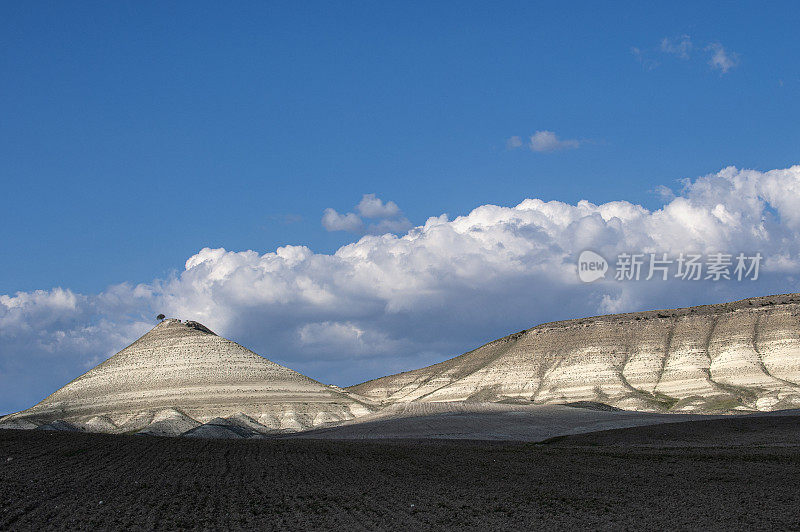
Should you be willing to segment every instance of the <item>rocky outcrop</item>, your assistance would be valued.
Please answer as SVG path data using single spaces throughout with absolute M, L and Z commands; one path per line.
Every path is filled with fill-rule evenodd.
M 30 409 L 3 418 L 0 426 L 43 426 L 56 420 L 65 421 L 92 431 L 128 433 L 139 432 L 158 435 L 179 434 L 217 417 L 244 416 L 259 423 L 266 430 L 301 430 L 333 421 L 342 421 L 370 412 L 370 406 L 341 389 L 325 385 L 266 359 L 235 343 L 218 336 L 199 323 L 167 319 L 129 346 L 85 374 L 77 378 Z
M 351 391 L 385 404 L 413 402 L 468 401 L 522 401 L 542 404 L 594 401 L 632 410 L 686 412 L 721 412 L 743 410 L 773 410 L 800 407 L 800 293 L 749 299 L 738 302 L 680 309 L 604 316 L 544 324 L 491 342 L 471 352 L 435 365 L 370 381 L 351 387 Z

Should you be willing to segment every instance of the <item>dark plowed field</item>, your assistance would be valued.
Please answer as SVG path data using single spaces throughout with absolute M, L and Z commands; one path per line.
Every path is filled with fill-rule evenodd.
M 705 420 L 699 420 L 608 430 L 557 437 L 546 440 L 546 444 L 577 446 L 616 446 L 685 447 L 708 446 L 720 447 L 733 446 L 800 446 L 800 415 L 752 415 L 747 416 Z
M 460 442 L 344 442 L 316 440 L 230 441 L 115 436 L 31 431 L 0 431 L 0 529 L 88 529 L 92 528 L 159 529 L 197 528 L 216 529 L 389 529 L 420 530 L 458 527 L 478 530 L 554 528 L 617 529 L 800 528 L 800 450 L 792 446 L 681 447 L 587 446 Z

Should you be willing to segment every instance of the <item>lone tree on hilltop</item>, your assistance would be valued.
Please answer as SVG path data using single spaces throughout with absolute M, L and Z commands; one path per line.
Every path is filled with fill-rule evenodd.
M 157 314 L 159 315 L 155 318 L 159 321 L 160 321 L 164 320 L 166 316 L 163 314 Z

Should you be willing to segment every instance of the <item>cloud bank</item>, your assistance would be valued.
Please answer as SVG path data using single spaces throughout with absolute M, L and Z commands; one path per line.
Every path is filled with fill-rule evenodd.
M 460 217 L 435 216 L 401 234 L 368 234 L 330 254 L 316 253 L 307 247 L 287 245 L 265 253 L 205 248 L 187 259 L 183 269 L 171 277 L 138 285 L 120 284 L 97 294 L 79 294 L 60 288 L 0 296 L 0 411 L 27 407 L 136 338 L 153 325 L 156 313 L 196 320 L 278 362 L 323 381 L 344 385 L 442 360 L 500 336 L 547 321 L 603 313 L 708 303 L 765 294 L 800 291 L 800 166 L 763 172 L 731 168 L 684 183 L 655 211 L 624 201 L 566 203 L 527 198 L 515 206 L 483 205 Z M 579 282 L 575 265 L 576 257 L 587 248 L 609 258 L 623 252 L 662 253 L 760 252 L 765 257 L 758 281 L 616 281 L 609 279 L 587 284 Z M 399 207 L 368 195 L 355 207 L 359 217 L 398 216 Z

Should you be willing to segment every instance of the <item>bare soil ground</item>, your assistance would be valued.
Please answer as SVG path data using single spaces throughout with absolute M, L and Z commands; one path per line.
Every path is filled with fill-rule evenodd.
M 550 444 L 500 443 L 457 441 L 203 440 L 38 431 L 0 431 L 0 529 L 29 530 L 68 529 L 285 529 L 290 530 L 461 529 L 617 529 L 800 528 L 800 447 L 790 444 L 799 433 L 800 417 L 788 416 L 730 420 L 740 426 L 717 426 L 718 421 L 691 422 L 564 437 Z M 777 445 L 763 443 L 770 433 L 776 436 Z M 761 435 L 755 442 L 748 440 L 754 431 Z

